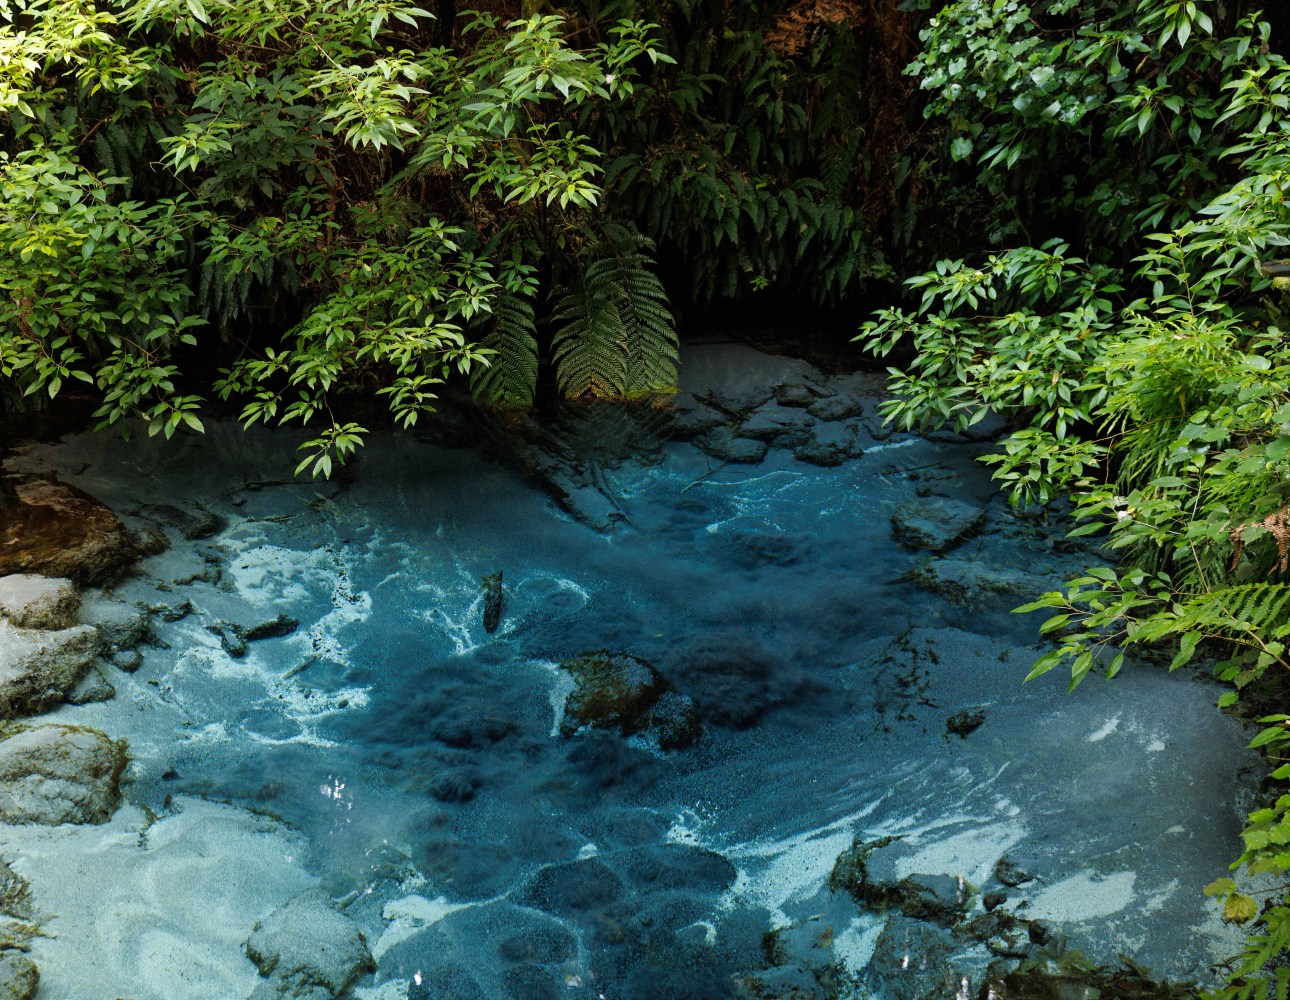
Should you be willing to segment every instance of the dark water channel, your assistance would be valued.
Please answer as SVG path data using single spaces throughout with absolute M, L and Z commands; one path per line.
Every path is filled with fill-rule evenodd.
M 113 598 L 193 610 L 158 629 L 139 672 L 113 676 L 118 698 L 57 713 L 131 740 L 130 804 L 104 829 L 7 834 L 20 869 L 57 917 L 37 947 L 46 997 L 247 997 L 259 979 L 241 949 L 252 924 L 303 888 L 318 884 L 362 931 L 377 966 L 355 989 L 360 998 L 644 998 L 914 995 L 893 984 L 885 915 L 826 887 L 837 857 L 854 841 L 896 836 L 883 861 L 891 878 L 952 875 L 974 890 L 967 915 L 981 914 L 984 892 L 1006 891 L 1005 910 L 1046 925 L 1101 961 L 1127 951 L 1163 975 L 1200 978 L 1235 946 L 1200 891 L 1235 856 L 1247 736 L 1212 708 L 1216 691 L 1199 680 L 1137 665 L 1110 685 L 1094 679 L 1070 698 L 1059 681 L 1020 684 L 1035 654 L 1035 622 L 1007 614 L 1029 587 L 1049 587 L 1090 557 L 1064 549 L 1060 526 L 1009 511 L 975 460 L 981 445 L 886 435 L 873 419 L 872 385 L 730 347 L 705 347 L 687 357 L 686 386 L 750 420 L 785 424 L 760 462 L 728 463 L 688 441 L 658 438 L 625 457 L 565 438 L 564 467 L 591 468 L 563 508 L 508 464 L 408 437 L 371 439 L 348 486 L 276 483 L 292 465 L 292 440 L 223 428 L 171 445 L 85 436 L 26 449 L 10 468 L 53 471 L 127 514 L 158 504 L 219 514 L 223 530 L 149 558 Z M 640 656 L 697 709 L 703 734 L 691 747 L 662 751 L 649 735 L 559 727 L 573 680 L 558 662 L 600 648 Z M 986 512 L 975 534 L 941 557 L 895 541 L 890 517 L 901 503 L 950 498 Z M 284 614 L 301 622 L 294 634 L 251 643 L 246 657 L 230 657 L 208 626 L 221 620 L 251 625 Z M 992 956 L 983 944 L 933 928 L 943 965 L 974 984 Z M 769 400 L 776 383 L 844 402 L 817 415 Z M 499 630 L 484 632 L 482 576 L 502 570 L 505 601 Z M 947 732 L 948 717 L 981 709 L 985 722 L 963 739 Z M 846 459 L 825 467 L 795 455 L 842 441 Z M 1005 856 L 1035 880 L 1002 887 L 994 866 Z M 610 509 L 611 531 L 591 526 Z

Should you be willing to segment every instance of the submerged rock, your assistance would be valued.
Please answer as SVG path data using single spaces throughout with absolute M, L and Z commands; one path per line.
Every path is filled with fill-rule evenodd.
M 995 865 L 993 871 L 994 878 L 1002 885 L 1015 888 L 1034 880 L 1035 876 L 1024 871 L 1007 857 L 999 859 Z
M 798 966 L 781 966 L 737 976 L 734 983 L 740 1000 L 832 1000 L 839 995 L 835 992 L 827 992 L 813 975 Z
M 57 825 L 63 823 L 103 823 L 109 820 L 119 804 L 121 775 L 127 765 L 126 746 L 95 729 L 60 725 L 42 725 L 18 729 L 0 741 L 0 822 Z
M 491 634 L 499 628 L 502 612 L 504 595 L 502 583 L 503 572 L 499 570 L 482 578 L 484 604 L 483 609 L 483 624 L 486 633 Z
M 780 406 L 805 408 L 812 405 L 826 395 L 825 390 L 820 389 L 815 386 L 806 384 L 781 384 L 774 387 L 774 397 Z
M 140 513 L 176 530 L 186 540 L 196 540 L 208 538 L 224 530 L 227 526 L 226 519 L 199 505 L 192 509 L 185 509 L 167 504 L 150 504 L 141 508 Z
M 0 574 L 35 573 L 57 578 L 67 578 L 82 584 L 101 584 L 119 577 L 136 560 L 138 553 L 127 528 L 111 510 L 85 493 L 56 480 L 30 479 L 11 483 L 18 502 L 4 502 L 0 519 Z
M 56 630 L 67 628 L 74 624 L 81 596 L 72 581 L 61 578 L 53 578 L 32 574 L 11 574 L 0 578 L 0 617 L 22 628 Z
M 805 443 L 810 436 L 814 420 L 804 410 L 785 407 L 772 403 L 753 412 L 739 427 L 737 433 L 740 438 L 748 438 L 787 447 L 794 447 Z
M 862 441 L 857 429 L 853 425 L 837 423 L 824 423 L 815 427 L 807 440 L 794 450 L 794 455 L 798 460 L 824 467 L 838 466 L 850 459 L 862 456 L 864 452 Z
M 701 725 L 697 710 L 689 698 L 672 691 L 668 683 L 650 663 L 632 655 L 605 651 L 594 651 L 559 664 L 574 677 L 575 686 L 568 698 L 560 728 L 562 735 L 570 736 L 583 726 L 616 731 L 625 736 L 652 731 L 663 749 L 678 749 L 692 744 L 701 736 Z
M 937 497 L 928 497 L 911 501 L 897 507 L 891 517 L 893 535 L 899 541 L 912 547 L 940 553 L 954 547 L 979 528 L 986 514 L 983 510 L 960 501 Z
M 681 392 L 670 398 L 671 427 L 672 437 L 683 440 L 689 440 L 713 430 L 726 424 L 728 419 L 722 412 L 697 399 L 689 393 Z
M 1021 570 L 989 565 L 975 560 L 951 556 L 931 561 L 910 571 L 908 578 L 923 589 L 939 594 L 954 603 L 969 607 L 981 607 L 999 600 L 1010 600 L 1031 598 L 1051 588 L 1048 581 Z
M 275 1000 L 282 997 L 297 1000 L 332 1000 L 346 995 L 362 975 L 376 968 L 361 931 L 353 922 L 334 908 L 321 892 L 313 890 L 294 897 L 255 925 L 246 943 L 247 955 L 266 979 L 252 993 L 251 1000 Z
M 98 637 L 94 628 L 83 625 L 51 632 L 20 628 L 0 619 L 0 719 L 41 711 L 60 701 L 82 676 L 99 651 Z
M 960 976 L 949 962 L 954 950 L 953 941 L 947 932 L 929 923 L 901 916 L 892 916 L 878 938 L 864 976 L 865 984 L 890 1000 L 947 1000 L 959 994 Z
M 898 910 L 908 917 L 932 922 L 948 927 L 961 918 L 965 912 L 971 889 L 962 877 L 948 874 L 912 874 L 895 881 L 889 857 L 884 864 L 875 864 L 877 852 L 896 842 L 896 838 L 886 837 L 870 842 L 863 842 L 858 835 L 851 847 L 839 854 L 829 878 L 829 889 L 848 892 L 861 905 L 878 910 Z M 877 872 L 884 869 L 893 880 L 887 881 Z

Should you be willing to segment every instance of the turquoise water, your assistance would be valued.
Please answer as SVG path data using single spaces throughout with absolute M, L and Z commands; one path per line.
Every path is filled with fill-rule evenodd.
M 1234 946 L 1199 892 L 1236 853 L 1246 736 L 1212 708 L 1215 690 L 1194 679 L 1133 666 L 1111 685 L 1092 679 L 1072 698 L 1059 682 L 1020 683 L 1036 653 L 1035 622 L 1007 613 L 1019 599 L 1003 594 L 964 608 L 905 579 L 930 556 L 892 540 L 892 510 L 917 496 L 951 496 L 986 510 L 985 527 L 953 556 L 1053 585 L 1089 555 L 1065 552 L 1055 525 L 1010 512 L 974 460 L 982 446 L 886 436 L 853 417 L 864 453 L 836 467 L 819 468 L 774 445 L 759 464 L 724 464 L 690 443 L 643 432 L 623 454 L 565 433 L 564 457 L 620 515 L 607 533 L 571 516 L 531 481 L 479 448 L 448 449 L 406 436 L 371 439 L 344 485 L 287 483 L 292 440 L 225 427 L 172 444 L 85 437 L 29 448 L 11 467 L 53 469 L 126 513 L 159 502 L 221 514 L 224 530 L 147 559 L 116 597 L 194 610 L 158 629 L 138 674 L 116 674 L 117 699 L 59 713 L 132 740 L 129 801 L 164 826 L 199 800 L 216 800 L 278 824 L 296 881 L 316 881 L 362 929 L 378 966 L 358 987 L 359 997 L 736 997 L 738 976 L 766 967 L 765 932 L 816 916 L 828 924 L 846 995 L 858 995 L 884 918 L 825 886 L 837 855 L 857 837 L 902 836 L 898 873 L 951 874 L 988 889 L 994 864 L 1004 854 L 1038 876 L 1007 904 L 1053 925 L 1098 959 L 1131 952 L 1164 975 L 1199 978 Z M 597 648 L 643 657 L 698 708 L 704 735 L 691 749 L 662 751 L 647 738 L 594 730 L 559 735 L 570 680 L 558 661 Z M 219 620 L 251 625 L 283 613 L 301 622 L 293 635 L 253 642 L 245 659 L 230 658 L 207 626 Z M 503 571 L 505 603 L 498 631 L 484 631 L 482 577 Z M 50 984 L 77 952 L 69 930 L 36 954 Z M 174 931 L 198 952 L 251 927 L 212 930 L 198 919 Z M 946 735 L 946 718 L 965 708 L 983 708 L 986 722 L 965 740 Z M 167 996 L 168 971 L 157 958 L 134 997 Z M 263 913 L 281 903 L 286 887 L 240 888 Z M 971 978 L 992 956 L 963 943 L 957 966 Z M 220 894 L 218 872 L 195 868 L 202 893 Z M 33 884 L 59 877 L 29 862 Z M 122 967 L 142 960 L 122 945 Z

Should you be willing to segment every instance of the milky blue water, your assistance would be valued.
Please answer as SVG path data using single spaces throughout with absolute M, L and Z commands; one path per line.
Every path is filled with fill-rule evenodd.
M 17 466 L 53 468 L 126 514 L 151 501 L 205 507 L 227 518 L 224 531 L 148 559 L 118 597 L 195 608 L 187 618 L 163 625 L 138 674 L 118 676 L 118 701 L 84 710 L 86 720 L 133 741 L 131 799 L 161 815 L 195 795 L 266 813 L 305 835 L 308 869 L 359 924 L 379 964 L 360 997 L 736 997 L 736 976 L 765 967 L 765 931 L 819 914 L 833 927 L 835 961 L 859 980 L 885 920 L 825 888 L 835 857 L 857 836 L 903 835 L 902 873 L 953 874 L 988 889 L 994 863 L 1005 854 L 1039 877 L 1008 904 L 1061 927 L 1076 945 L 1105 960 L 1128 951 L 1169 976 L 1201 976 L 1233 947 L 1198 891 L 1236 854 L 1245 734 L 1212 708 L 1215 690 L 1197 680 L 1134 666 L 1112 684 L 1093 679 L 1071 698 L 1060 682 L 1020 683 L 1037 652 L 1035 621 L 1008 614 L 1019 598 L 1003 594 L 963 608 L 904 579 L 931 556 L 895 542 L 889 518 L 896 505 L 922 495 L 955 497 L 987 510 L 986 527 L 953 555 L 1053 585 L 1090 556 L 1062 551 L 1060 524 L 1010 512 L 974 459 L 983 446 L 866 436 L 864 454 L 832 469 L 811 465 L 776 447 L 757 465 L 724 465 L 688 442 L 666 440 L 591 464 L 623 520 L 607 534 L 572 518 L 522 475 L 478 449 L 449 450 L 406 436 L 373 437 L 346 485 L 288 483 L 292 440 L 221 427 L 171 445 L 84 437 L 27 451 Z M 558 735 L 570 680 L 555 664 L 594 648 L 642 656 L 698 707 L 705 730 L 693 749 L 663 752 L 646 739 L 595 730 Z M 231 659 L 205 626 L 221 619 L 250 625 L 283 613 L 302 622 L 294 635 L 254 643 L 246 659 Z M 482 576 L 504 572 L 504 617 L 496 634 L 484 632 Z M 987 721 L 965 740 L 946 735 L 948 715 L 983 707 Z M 990 956 L 964 945 L 963 969 L 979 969 Z

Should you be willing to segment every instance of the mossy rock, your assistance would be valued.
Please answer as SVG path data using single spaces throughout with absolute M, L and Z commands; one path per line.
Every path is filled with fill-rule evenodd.
M 567 702 L 561 728 L 562 735 L 571 735 L 583 726 L 605 729 L 616 729 L 627 735 L 641 731 L 649 725 L 651 711 L 668 688 L 667 683 L 651 664 L 635 656 L 601 650 L 591 652 L 563 662 L 559 665 L 574 677 L 575 687 Z

